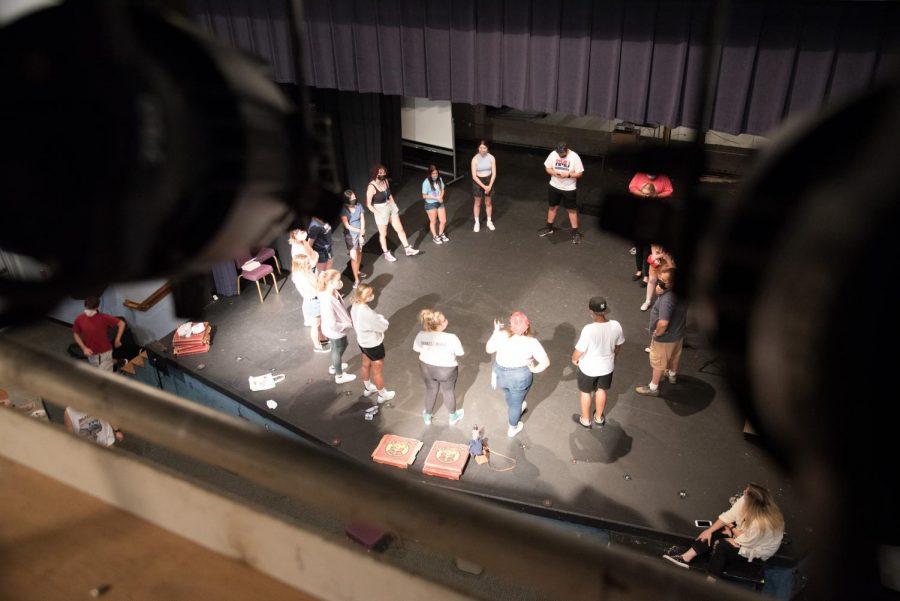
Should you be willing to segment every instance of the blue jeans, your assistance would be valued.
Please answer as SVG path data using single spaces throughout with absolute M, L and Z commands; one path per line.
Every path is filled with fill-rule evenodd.
M 508 408 L 508 415 L 509 425 L 515 427 L 518 423 L 522 413 L 522 404 L 533 382 L 533 375 L 528 367 L 508 368 L 500 366 L 495 363 L 493 367 L 497 382 L 497 387 L 503 390 Z

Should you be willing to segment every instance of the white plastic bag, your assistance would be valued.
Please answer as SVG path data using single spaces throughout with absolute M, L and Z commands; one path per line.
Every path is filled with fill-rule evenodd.
M 247 271 L 252 271 L 260 267 L 261 263 L 254 259 L 247 262 L 242 265 L 242 270 Z
M 285 374 L 272 375 L 270 372 L 259 376 L 248 376 L 249 386 L 252 391 L 268 390 L 274 388 L 277 384 L 285 380 Z

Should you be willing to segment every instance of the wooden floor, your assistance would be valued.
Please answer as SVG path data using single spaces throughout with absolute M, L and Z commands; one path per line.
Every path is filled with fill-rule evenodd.
M 0 598 L 19 601 L 43 601 L 91 599 L 91 589 L 104 588 L 99 598 L 106 600 L 230 600 L 305 601 L 313 598 L 254 570 L 247 565 L 215 553 L 18 464 L 0 457 Z

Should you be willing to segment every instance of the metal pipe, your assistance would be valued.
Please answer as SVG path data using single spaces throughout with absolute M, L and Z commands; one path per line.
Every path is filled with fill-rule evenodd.
M 270 433 L 263 428 L 214 411 L 149 386 L 92 367 L 87 364 L 28 348 L 7 338 L 0 338 L 0 381 L 14 385 L 62 405 L 70 405 L 113 422 L 122 429 L 206 463 L 222 467 L 271 490 L 280 492 L 346 520 L 361 520 L 407 538 L 416 539 L 449 554 L 465 558 L 525 582 L 560 599 L 640 599 L 677 598 L 696 599 L 757 599 L 754 595 L 733 587 L 710 586 L 694 575 L 670 568 L 664 562 L 584 540 L 466 495 L 425 486 L 343 456 Z

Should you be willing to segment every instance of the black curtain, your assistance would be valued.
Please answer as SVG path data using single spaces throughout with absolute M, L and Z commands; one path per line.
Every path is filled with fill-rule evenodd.
M 711 13 L 711 0 L 305 0 L 303 55 L 306 84 L 321 88 L 409 96 L 580 115 L 585 114 L 672 126 L 698 126 L 698 116 L 693 114 L 700 87 L 700 68 L 706 48 L 699 34 Z M 850 96 L 900 69 L 900 6 L 893 2 L 786 2 L 782 0 L 735 0 L 724 45 L 714 50 L 719 56 L 711 128 L 731 133 L 766 133 L 785 118 Z M 197 21 L 218 38 L 270 61 L 276 81 L 293 81 L 293 66 L 282 0 L 190 0 Z
M 402 175 L 400 108 L 401 104 L 399 96 L 310 88 L 310 98 L 316 112 L 330 117 L 333 127 L 333 138 L 340 179 L 361 198 L 364 198 L 370 170 L 375 164 L 385 164 L 392 178 L 399 179 Z

